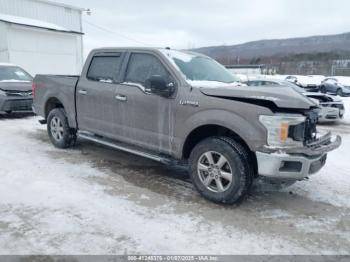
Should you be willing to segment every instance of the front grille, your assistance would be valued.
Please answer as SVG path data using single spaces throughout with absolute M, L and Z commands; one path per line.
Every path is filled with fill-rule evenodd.
M 7 96 L 23 97 L 27 97 L 32 95 L 32 91 L 17 91 L 7 90 L 6 93 Z
M 24 100 L 14 100 L 6 101 L 3 106 L 3 111 L 30 111 L 32 110 L 32 106 L 33 100 L 31 99 L 28 99 Z

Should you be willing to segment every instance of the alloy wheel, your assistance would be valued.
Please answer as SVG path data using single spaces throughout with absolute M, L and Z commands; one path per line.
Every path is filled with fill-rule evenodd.
M 64 133 L 64 128 L 62 122 L 57 116 L 53 117 L 50 123 L 50 128 L 52 136 L 56 141 L 61 141 L 63 139 Z
M 200 179 L 204 186 L 211 191 L 216 193 L 225 191 L 229 188 L 233 181 L 233 176 L 232 169 L 227 159 L 221 154 L 217 152 L 212 151 L 208 151 L 201 156 L 198 161 L 197 168 L 197 172 Z

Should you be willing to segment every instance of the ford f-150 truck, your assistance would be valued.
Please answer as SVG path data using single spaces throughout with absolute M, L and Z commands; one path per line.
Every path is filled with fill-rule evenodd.
M 341 138 L 328 133 L 321 136 L 316 130 L 318 109 L 315 103 L 289 87 L 247 87 L 239 84 L 233 75 L 213 59 L 196 53 L 166 49 L 146 48 L 107 48 L 94 50 L 90 53 L 80 76 L 37 75 L 33 81 L 34 111 L 43 118 L 40 123 L 47 123 L 48 134 L 53 144 L 59 148 L 66 148 L 73 145 L 77 137 L 165 163 L 184 163 L 188 168 L 191 179 L 196 189 L 206 198 L 215 202 L 232 204 L 241 200 L 250 188 L 254 179 L 263 176 L 278 181 L 292 182 L 304 179 L 320 170 L 325 165 L 327 154 L 341 145 Z

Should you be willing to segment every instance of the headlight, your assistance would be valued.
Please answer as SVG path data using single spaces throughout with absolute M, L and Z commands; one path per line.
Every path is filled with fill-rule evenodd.
M 269 116 L 263 115 L 259 117 L 260 122 L 264 125 L 267 130 L 268 135 L 267 140 L 268 145 L 272 147 L 295 147 L 303 145 L 303 141 L 292 139 L 295 131 L 293 127 L 295 127 L 305 122 L 306 118 L 304 116 L 288 114 L 284 114 L 282 115 L 277 115 Z
M 6 92 L 0 89 L 0 96 L 7 96 Z

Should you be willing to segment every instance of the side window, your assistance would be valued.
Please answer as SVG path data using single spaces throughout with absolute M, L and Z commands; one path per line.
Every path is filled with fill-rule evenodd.
M 107 54 L 105 55 L 100 55 L 94 56 L 92 60 L 87 74 L 87 78 L 94 81 L 109 82 L 113 82 L 111 81 L 115 80 L 119 73 L 120 72 L 122 59 L 121 54 L 115 54 L 111 55 Z
M 135 53 L 131 55 L 128 66 L 126 74 L 125 81 L 126 82 L 138 83 L 144 85 L 148 78 L 154 75 L 158 75 L 164 77 L 168 82 L 170 79 L 170 75 L 158 58 L 150 54 L 141 54 Z
M 265 82 L 266 84 L 264 85 L 274 85 L 272 86 L 277 85 L 279 84 L 276 83 L 271 81 L 267 81 Z

